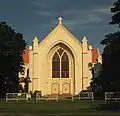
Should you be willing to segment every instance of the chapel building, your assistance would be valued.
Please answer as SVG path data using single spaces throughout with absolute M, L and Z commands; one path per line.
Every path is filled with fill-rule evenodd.
M 82 42 L 79 41 L 62 23 L 62 19 L 60 16 L 58 24 L 40 43 L 37 37 L 34 37 L 32 46 L 29 46 L 29 49 L 26 49 L 23 58 L 25 66 L 25 74 L 23 75 L 19 75 L 20 77 L 25 76 L 23 77 L 29 76 L 31 81 L 29 84 L 29 92 L 31 91 L 33 92 L 37 90 L 37 91 L 41 91 L 43 95 L 60 93 L 58 94 L 78 94 L 80 91 L 89 89 L 92 76 L 91 70 L 90 69 L 89 64 L 96 64 L 97 62 L 101 62 L 101 57 L 98 48 L 92 48 L 92 46 L 88 44 L 88 42 L 85 36 L 82 38 Z

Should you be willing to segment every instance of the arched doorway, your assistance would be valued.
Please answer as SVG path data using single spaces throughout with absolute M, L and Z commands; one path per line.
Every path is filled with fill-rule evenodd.
M 56 83 L 59 83 L 59 87 L 60 93 L 67 93 L 65 94 L 71 93 L 75 91 L 75 59 L 72 50 L 66 45 L 60 42 L 60 43 L 57 44 L 52 47 L 49 51 L 47 55 L 47 73 L 46 73 L 48 78 L 48 82 L 50 79 L 51 87 L 51 94 L 53 93 L 57 93 L 57 90 L 55 86 L 58 86 L 55 84 L 54 86 L 53 84 L 56 80 Z M 66 85 L 63 85 L 63 81 L 64 83 L 64 84 Z M 69 83 L 67 84 L 65 84 L 65 83 Z
M 53 83 L 51 86 L 51 93 L 54 94 L 58 94 L 59 92 L 59 88 L 60 88 L 58 83 Z
M 62 84 L 62 94 L 70 94 L 70 84 L 69 83 L 66 83 Z

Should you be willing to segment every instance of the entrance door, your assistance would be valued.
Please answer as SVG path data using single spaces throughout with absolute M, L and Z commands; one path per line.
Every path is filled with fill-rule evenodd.
M 59 92 L 59 84 L 57 83 L 53 83 L 51 86 L 51 93 L 54 94 L 58 94 Z
M 68 83 L 64 83 L 62 86 L 62 93 L 65 94 L 70 94 L 70 84 Z

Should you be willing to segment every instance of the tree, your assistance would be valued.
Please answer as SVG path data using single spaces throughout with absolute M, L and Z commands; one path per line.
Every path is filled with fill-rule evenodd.
M 105 46 L 104 49 L 102 56 L 102 69 L 100 74 L 98 78 L 95 80 L 97 85 L 101 88 L 99 91 L 120 91 L 120 31 L 118 31 L 114 33 L 111 33 L 105 36 L 105 39 L 101 41 L 101 44 Z M 120 27 L 120 0 L 116 1 L 118 2 L 114 2 L 113 7 L 112 9 L 111 7 L 111 11 L 113 14 L 112 18 L 111 16 L 112 21 L 108 24 L 113 25 L 118 25 L 118 30 Z
M 19 80 L 20 83 L 24 83 L 24 88 L 23 89 L 24 93 L 28 93 L 28 90 L 29 84 L 31 81 L 29 77 L 27 76 L 25 77 L 21 77 Z
M 91 91 L 96 92 L 97 92 L 98 88 L 98 85 L 96 85 L 96 78 L 98 78 L 98 75 L 99 77 L 101 70 L 101 66 L 102 68 L 100 61 L 99 63 L 97 58 L 97 63 L 93 65 L 94 64 L 90 63 L 88 64 L 89 68 L 90 72 L 91 70 L 92 78 L 90 83 L 90 87 Z
M 9 92 L 15 92 L 16 89 L 17 91 L 19 79 L 18 76 L 19 71 L 20 73 L 24 73 L 23 63 L 23 59 L 22 54 L 23 56 L 23 51 L 25 50 L 26 44 L 21 33 L 18 33 L 13 29 L 5 22 L 0 22 L 0 93 Z

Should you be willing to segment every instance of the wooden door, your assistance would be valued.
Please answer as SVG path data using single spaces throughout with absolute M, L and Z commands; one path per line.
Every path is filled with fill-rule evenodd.
M 51 86 L 51 93 L 54 94 L 58 94 L 59 92 L 59 84 L 57 83 L 53 83 Z
M 65 94 L 70 94 L 70 84 L 68 83 L 64 83 L 62 86 L 62 93 Z

